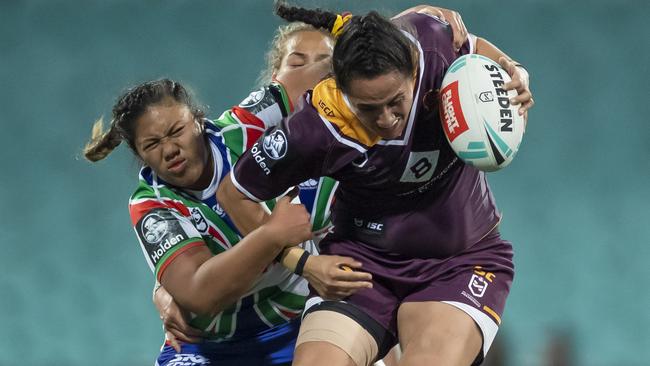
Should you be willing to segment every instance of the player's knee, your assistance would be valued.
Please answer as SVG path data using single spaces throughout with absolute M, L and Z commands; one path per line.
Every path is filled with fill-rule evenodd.
M 404 347 L 405 365 L 471 365 L 474 361 L 482 352 L 482 336 L 478 327 L 471 329 L 467 329 L 443 330 L 439 329 L 428 332 L 424 332 L 420 336 L 411 338 Z

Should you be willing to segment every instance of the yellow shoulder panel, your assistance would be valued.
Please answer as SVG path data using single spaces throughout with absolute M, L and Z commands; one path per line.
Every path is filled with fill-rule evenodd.
M 337 87 L 333 78 L 329 78 L 322 81 L 314 88 L 312 96 L 312 103 L 320 115 L 327 120 L 338 127 L 341 133 L 349 138 L 353 139 L 364 145 L 369 147 L 374 145 L 380 140 L 379 136 L 365 128 L 356 116 L 350 109 L 344 99 L 342 93 Z

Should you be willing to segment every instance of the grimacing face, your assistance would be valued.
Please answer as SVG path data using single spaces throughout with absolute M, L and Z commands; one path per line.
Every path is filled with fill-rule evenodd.
M 384 139 L 396 139 L 403 133 L 413 102 L 413 97 L 415 82 L 414 76 L 404 74 L 396 70 L 370 79 L 359 77 L 351 79 L 347 96 L 353 111 L 367 129 Z
M 333 40 L 321 32 L 314 30 L 303 30 L 291 34 L 285 43 L 282 52 L 283 55 L 279 69 L 274 71 L 274 78 L 281 79 L 286 73 L 290 73 L 293 70 L 321 61 L 331 58 L 333 47 Z
M 135 146 L 138 154 L 145 163 L 150 167 L 165 181 L 177 187 L 199 190 L 207 187 L 211 181 L 212 173 L 209 162 L 208 147 L 202 133 L 201 122 L 196 120 L 188 106 L 179 103 L 168 97 L 159 103 L 149 106 L 141 116 L 136 120 L 135 139 Z

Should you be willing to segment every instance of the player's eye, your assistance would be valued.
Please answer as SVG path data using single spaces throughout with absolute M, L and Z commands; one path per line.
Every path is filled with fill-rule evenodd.
M 146 143 L 143 149 L 144 151 L 148 151 L 154 148 L 158 145 L 158 141 L 153 141 Z
M 171 132 L 171 136 L 177 137 L 180 136 L 181 133 L 184 128 L 184 126 L 182 126 L 180 127 L 175 129 Z

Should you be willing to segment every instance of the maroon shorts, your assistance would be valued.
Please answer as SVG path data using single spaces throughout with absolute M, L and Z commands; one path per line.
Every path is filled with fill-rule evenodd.
M 344 300 L 372 318 L 397 339 L 397 314 L 400 304 L 407 302 L 438 301 L 447 303 L 460 309 L 472 317 L 481 329 L 484 341 L 483 354 L 487 352 L 497 332 L 501 317 L 514 275 L 513 252 L 511 244 L 501 238 L 497 228 L 475 245 L 456 255 L 446 259 L 432 259 L 410 258 L 398 255 L 379 252 L 368 246 L 358 242 L 328 236 L 320 244 L 322 254 L 349 256 L 363 263 L 362 270 L 371 273 L 373 277 L 373 288 L 361 290 Z M 312 294 L 312 299 L 307 302 L 313 304 L 317 302 L 317 295 Z

